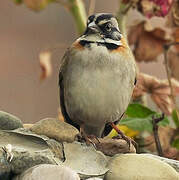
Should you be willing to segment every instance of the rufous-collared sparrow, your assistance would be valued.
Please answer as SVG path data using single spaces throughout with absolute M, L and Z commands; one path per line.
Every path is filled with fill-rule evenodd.
M 136 80 L 136 67 L 134 58 L 125 38 L 120 32 L 116 18 L 111 14 L 100 13 L 92 15 L 88 18 L 86 32 L 76 40 L 66 52 L 61 63 L 59 76 L 60 96 L 60 102 L 62 113 L 66 121 L 78 128 L 83 127 L 84 132 L 89 135 L 93 134 L 98 137 L 102 136 L 106 124 L 111 124 L 113 126 L 116 121 L 120 120 L 128 105 L 129 104 Z

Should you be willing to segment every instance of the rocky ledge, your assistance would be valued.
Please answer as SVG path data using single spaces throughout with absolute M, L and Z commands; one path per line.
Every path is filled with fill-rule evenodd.
M 136 154 L 135 148 L 131 143 L 130 150 L 127 143 L 121 139 L 99 138 L 93 145 L 91 144 L 86 145 L 86 143 L 78 142 L 79 131 L 70 125 L 55 118 L 46 118 L 32 125 L 23 125 L 20 119 L 8 113 L 0 111 L 0 180 L 53 180 L 51 179 L 60 180 L 82 180 L 86 179 L 91 180 L 163 180 L 179 180 L 179 162 L 169 159 L 149 154 Z

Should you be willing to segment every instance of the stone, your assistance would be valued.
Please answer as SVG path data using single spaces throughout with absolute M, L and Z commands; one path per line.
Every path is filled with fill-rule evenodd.
M 31 131 L 24 128 L 17 128 L 19 129 L 11 130 L 0 130 L 0 147 L 4 147 L 10 144 L 15 152 L 27 152 L 34 153 L 39 152 L 44 155 L 49 157 L 50 159 L 54 159 L 54 158 L 62 160 L 64 159 L 63 152 L 63 144 L 53 139 L 51 139 L 45 136 L 39 135 L 36 134 L 31 132 Z
M 121 155 L 116 155 L 112 157 L 108 164 L 109 171 L 107 173 L 104 178 L 104 180 L 155 180 L 179 180 L 179 174 L 170 166 L 168 164 L 161 161 L 157 159 L 138 154 L 119 154 Z
M 0 151 L 0 180 L 9 180 L 11 176 L 11 167 L 5 156 L 5 154 L 1 149 Z
M 168 159 L 170 158 L 161 157 L 156 155 L 150 154 L 142 154 L 150 157 L 156 158 L 170 165 L 171 166 L 179 173 L 179 161 L 178 160 Z
M 18 128 L 22 128 L 23 126 L 22 121 L 17 117 L 13 115 L 3 111 L 0 111 L 0 129 L 3 130 L 13 130 Z
M 79 133 L 79 132 L 76 128 L 65 122 L 63 122 L 57 119 L 53 118 L 45 118 L 47 119 L 43 119 L 34 124 L 30 129 L 32 131 L 37 134 L 41 135 L 45 135 L 50 138 L 52 138 L 58 141 L 63 142 L 73 142 L 76 138 L 76 137 Z
M 12 173 L 17 174 L 21 173 L 27 169 L 36 165 L 41 164 L 61 164 L 64 159 L 63 150 L 63 145 L 57 141 L 53 139 L 49 139 L 48 137 L 34 134 L 30 131 L 26 129 L 20 128 L 19 129 L 13 130 L 0 130 L 0 148 L 4 149 L 6 157 L 10 162 L 11 169 Z M 6 143 L 8 142 L 9 144 Z
M 31 168 L 27 170 L 20 175 L 13 179 L 16 180 L 80 180 L 80 179 L 77 173 L 71 169 L 67 167 L 60 165 L 61 166 L 54 165 L 50 165 L 45 164 L 41 165 L 38 165 Z
M 74 142 L 72 143 L 63 143 L 64 145 L 64 152 L 65 160 L 63 164 L 65 166 L 69 167 L 79 174 L 80 176 L 80 178 L 84 179 L 92 177 L 104 177 L 104 176 L 108 170 L 107 166 L 108 160 L 106 156 L 101 152 L 96 150 L 92 145 L 90 146 L 85 145 L 87 144 L 82 144 L 78 142 Z
M 23 127 L 27 129 L 29 129 L 35 124 L 23 124 Z
M 99 141 L 98 142 L 97 140 L 95 144 L 97 149 L 98 150 L 102 152 L 106 155 L 109 156 L 113 156 L 120 153 L 136 153 L 136 150 L 133 144 L 131 142 L 130 144 L 130 148 L 129 145 L 125 140 L 121 139 L 114 139 L 107 137 L 103 137 L 105 138 L 98 138 Z
M 95 177 L 86 179 L 87 180 L 103 180 L 103 179 Z
M 11 162 L 11 168 L 13 173 L 15 174 L 19 174 L 28 169 L 36 165 L 43 164 L 56 164 L 50 157 L 45 155 L 40 152 L 26 152 L 28 151 L 22 152 L 14 151 L 12 152 L 14 156 Z

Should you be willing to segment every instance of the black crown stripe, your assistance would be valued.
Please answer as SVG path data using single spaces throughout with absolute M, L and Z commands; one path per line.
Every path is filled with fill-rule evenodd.
M 107 20 L 113 18 L 111 17 L 115 17 L 111 14 L 100 14 L 102 15 L 98 16 L 95 22 L 97 24 L 101 21 L 105 19 Z

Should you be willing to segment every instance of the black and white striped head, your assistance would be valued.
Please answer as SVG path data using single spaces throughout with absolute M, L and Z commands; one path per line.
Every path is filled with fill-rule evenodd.
M 114 42 L 119 43 L 121 39 L 122 35 L 120 32 L 118 25 L 118 23 L 115 17 L 111 14 L 103 13 L 98 13 L 100 14 L 96 14 L 89 16 L 87 23 L 87 27 L 85 32 L 84 35 L 84 36 L 97 35 L 98 40 L 102 40 L 102 39 L 109 43 Z

